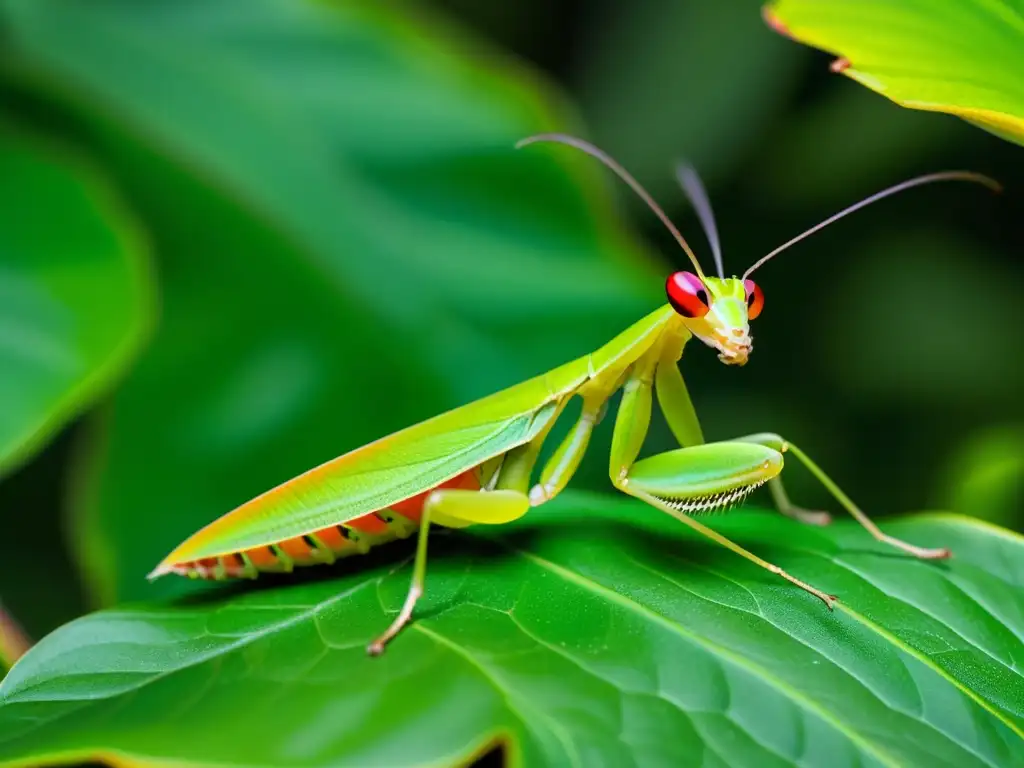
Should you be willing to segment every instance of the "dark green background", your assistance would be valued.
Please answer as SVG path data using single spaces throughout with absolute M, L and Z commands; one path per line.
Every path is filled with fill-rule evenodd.
M 449 0 L 429 9 L 464 26 L 459 44 L 510 54 L 503 64 L 561 86 L 580 119 L 575 125 L 638 174 L 701 253 L 708 254 L 698 223 L 673 183 L 672 162 L 688 157 L 706 177 L 731 272 L 854 200 L 915 173 L 962 167 L 987 172 L 1006 183 L 1002 198 L 959 184 L 923 189 L 868 209 L 777 259 L 757 275 L 766 295 L 765 314 L 755 323 L 755 353 L 745 369 L 727 369 L 695 344 L 684 358 L 684 373 L 710 439 L 773 429 L 800 443 L 874 516 L 919 509 L 950 509 L 1022 529 L 1021 476 L 1024 463 L 1023 366 L 1020 365 L 1022 150 L 947 116 L 904 110 L 827 70 L 828 58 L 768 32 L 754 2 L 474 2 Z M 280 387 L 317 387 L 318 368 L 304 369 L 288 351 L 335 349 L 333 358 L 316 359 L 362 394 L 361 403 L 339 394 L 335 418 L 298 416 L 291 433 L 303 439 L 260 447 L 244 474 L 229 463 L 205 462 L 212 445 L 203 425 L 176 424 L 188 474 L 161 477 L 177 503 L 187 505 L 198 487 L 240 501 L 290 474 L 407 423 L 453 406 L 582 353 L 660 301 L 661 274 L 686 260 L 651 215 L 615 185 L 622 218 L 662 256 L 645 268 L 632 245 L 619 250 L 636 259 L 617 269 L 607 246 L 587 241 L 592 225 L 580 201 L 609 187 L 608 180 L 589 166 L 576 169 L 587 189 L 574 189 L 538 158 L 510 154 L 491 161 L 501 170 L 502 184 L 471 166 L 441 177 L 428 165 L 411 174 L 402 160 L 433 141 L 457 150 L 476 130 L 427 89 L 434 80 L 394 91 L 394 119 L 380 124 L 379 146 L 346 184 L 322 190 L 282 188 L 282 205 L 308 205 L 310 221 L 323 224 L 309 252 L 350 246 L 354 264 L 372 238 L 386 235 L 390 221 L 359 182 L 400 176 L 404 203 L 441 220 L 487 227 L 536 257 L 528 263 L 504 261 L 495 235 L 485 251 L 455 237 L 438 257 L 437 232 L 406 230 L 406 265 L 400 271 L 342 270 L 339 295 L 359 294 L 351 303 L 326 292 L 322 273 L 289 263 L 289 247 L 266 237 L 265 222 L 195 179 L 188 158 L 165 156 L 123 113 L 91 109 L 92 92 L 20 57 L 4 16 L 26 5 L 0 3 L 0 42 L 4 47 L 0 118 L 72 149 L 102 172 L 152 235 L 163 308 L 155 339 L 168 340 L 187 366 L 172 369 L 146 351 L 131 375 L 138 384 L 122 395 L 104 398 L 42 453 L 0 482 L 0 597 L 37 637 L 112 594 L 96 575 L 88 584 L 71 562 L 85 545 L 67 511 L 87 509 L 98 492 L 120 498 L 120 519 L 130 520 L 140 560 L 152 563 L 181 533 L 166 516 L 128 501 L 159 491 L 150 486 L 162 469 L 146 459 L 154 426 L 137 414 L 172 422 L 189 404 L 190 384 L 214 388 L 223 378 L 218 350 L 244 344 L 267 353 L 272 392 L 225 397 L 214 419 L 273 435 Z M 72 67 L 76 49 L 85 60 L 138 36 L 138 89 L 123 98 L 144 114 L 188 114 L 193 120 L 170 120 L 185 142 L 205 129 L 204 76 L 226 50 L 215 37 L 187 45 L 189 28 L 203 39 L 218 19 L 184 2 L 193 18 L 176 39 L 170 4 L 109 2 L 102 25 L 74 24 L 62 32 Z M 272 58 L 280 76 L 266 98 L 285 98 L 307 63 L 286 39 L 251 49 Z M 100 482 L 95 466 L 111 433 L 128 470 Z M 283 130 L 281 143 L 257 151 L 268 169 L 286 174 L 294 136 Z M 462 187 L 488 199 L 478 207 L 432 210 L 437 195 Z M 827 504 L 823 493 L 799 470 L 791 471 L 791 493 L 804 505 Z M 598 440 L 577 485 L 608 490 Z M 424 40 L 395 39 L 395 45 L 444 47 L 445 35 L 433 13 L 419 27 Z M 141 61 L 156 29 L 165 40 L 155 59 L 161 81 Z M 250 96 L 248 69 L 218 85 Z M 245 292 L 268 297 L 262 307 L 233 311 Z M 431 283 L 450 313 L 422 300 L 420 286 Z M 110 57 L 110 72 L 135 73 L 132 59 Z M 249 136 L 244 115 L 235 113 L 238 143 Z M 83 7 L 81 3 L 42 3 L 55 13 Z M 331 128 L 345 133 L 349 124 L 341 107 Z M 664 429 L 655 430 L 651 449 L 669 444 Z M 563 254 L 548 256 L 552 242 L 572 242 Z M 139 573 L 131 597 L 148 595 Z M 106 556 L 100 550 L 82 556 L 94 566 Z M 528 98 L 507 109 L 526 115 Z M 383 235 L 360 230 L 371 219 Z

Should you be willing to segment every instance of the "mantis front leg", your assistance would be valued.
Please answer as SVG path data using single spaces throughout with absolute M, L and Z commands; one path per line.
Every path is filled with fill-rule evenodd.
M 679 354 L 664 356 L 659 362 L 656 373 L 656 391 L 660 407 L 673 433 L 682 447 L 704 444 L 704 440 L 698 420 L 678 365 Z M 830 523 L 831 517 L 827 512 L 803 509 L 791 502 L 780 477 L 773 477 L 767 483 L 776 507 L 782 514 L 806 524 L 822 526 Z
M 751 442 L 730 442 L 703 444 L 664 453 L 636 462 L 649 425 L 654 374 L 659 362 L 656 357 L 639 360 L 626 382 L 614 432 L 609 470 L 612 481 L 619 489 L 654 506 L 726 548 L 818 597 L 831 609 L 836 598 L 792 576 L 781 568 L 761 558 L 697 521 L 687 513 L 737 501 L 752 489 L 778 475 L 782 467 L 782 455 L 772 448 Z
M 697 416 L 678 366 L 679 354 L 668 354 L 659 361 L 656 372 L 656 391 L 660 407 L 673 433 L 681 446 L 687 447 L 704 444 L 704 440 Z M 791 503 L 785 491 L 781 478 L 773 477 L 768 482 L 768 486 L 778 510 L 784 515 L 808 524 L 819 525 L 829 524 L 831 518 L 828 513 L 803 509 Z
M 659 402 L 670 426 L 681 442 L 699 437 L 699 427 L 695 431 L 696 418 L 673 358 L 658 360 L 639 361 L 627 383 L 613 441 L 610 471 L 612 482 L 622 490 L 662 510 L 720 544 L 815 595 L 831 608 L 836 598 L 793 577 L 778 567 L 758 557 L 693 519 L 687 512 L 699 512 L 741 499 L 751 490 L 766 482 L 779 482 L 778 475 L 783 467 L 783 452 L 791 452 L 815 475 L 860 524 L 878 540 L 925 560 L 949 557 L 949 550 L 920 548 L 883 533 L 806 454 L 777 435 L 768 433 L 752 435 L 728 442 L 699 444 L 636 461 L 649 422 L 652 370 L 656 371 Z M 816 514 L 790 506 L 780 483 L 772 493 L 784 502 L 780 510 L 800 519 Z

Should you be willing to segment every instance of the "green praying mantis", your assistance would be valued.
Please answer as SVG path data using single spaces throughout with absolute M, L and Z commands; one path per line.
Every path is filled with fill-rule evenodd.
M 320 465 L 268 491 L 220 517 L 184 541 L 155 568 L 149 579 L 170 573 L 205 579 L 254 578 L 261 572 L 289 571 L 295 566 L 327 563 L 418 532 L 411 582 L 404 604 L 390 626 L 366 650 L 377 656 L 412 618 L 414 607 L 424 591 L 430 525 L 459 528 L 475 524 L 503 524 L 556 497 L 574 475 L 611 396 L 621 390 L 609 457 L 609 477 L 615 488 L 654 507 L 728 549 L 819 598 L 831 610 L 836 599 L 747 550 L 695 519 L 698 514 L 731 507 L 766 482 L 780 513 L 807 524 L 822 525 L 830 520 L 828 513 L 803 509 L 790 502 L 780 478 L 785 453 L 795 456 L 874 538 L 922 560 L 950 557 L 949 549 L 924 549 L 886 534 L 797 446 L 775 433 L 759 433 L 707 444 L 678 365 L 686 344 L 695 337 L 718 352 L 719 361 L 731 366 L 744 366 L 752 350 L 750 324 L 761 312 L 765 297 L 750 275 L 782 251 L 838 219 L 880 199 L 915 186 L 942 180 L 966 180 L 1000 190 L 998 183 L 977 173 L 956 171 L 928 174 L 887 188 L 843 210 L 766 254 L 738 277 L 726 277 L 713 212 L 699 177 L 688 165 L 678 168 L 678 180 L 696 210 L 711 246 L 718 277 L 706 275 L 685 239 L 654 200 L 622 166 L 593 144 L 562 134 L 541 134 L 521 140 L 517 147 L 544 141 L 564 144 L 592 155 L 625 181 L 660 219 L 692 262 L 695 272 L 677 271 L 666 279 L 667 304 L 651 312 L 597 350 L 519 384 L 407 428 Z M 654 396 L 680 448 L 637 460 L 648 429 Z M 583 402 L 578 418 L 534 479 L 541 448 L 571 398 Z

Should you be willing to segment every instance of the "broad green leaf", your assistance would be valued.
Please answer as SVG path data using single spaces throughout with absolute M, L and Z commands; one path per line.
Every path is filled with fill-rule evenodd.
M 633 500 L 570 492 L 511 527 L 433 537 L 427 593 L 414 624 L 377 660 L 365 656 L 365 644 L 394 616 L 408 583 L 410 541 L 361 562 L 336 567 L 331 579 L 252 588 L 175 606 L 145 605 L 106 611 L 78 619 L 41 641 L 11 672 L 0 688 L 0 761 L 9 766 L 100 754 L 186 765 L 364 766 L 451 765 L 494 742 L 503 742 L 515 765 L 908 766 L 1024 766 L 1024 682 L 1020 673 L 1024 622 L 1024 539 L 958 515 L 931 515 L 886 522 L 886 530 L 922 545 L 952 545 L 956 557 L 945 563 L 916 562 L 879 545 L 847 520 L 825 529 L 803 527 L 772 513 L 747 512 L 712 520 L 715 528 L 843 600 L 831 614 L 814 598 Z
M 611 180 L 594 162 L 563 147 L 512 148 L 519 137 L 565 126 L 536 80 L 451 29 L 386 13 L 375 4 L 253 0 L 242 5 L 231 0 L 77 1 L 3 0 L 17 85 L 67 111 L 72 132 L 111 168 L 149 223 L 160 256 L 164 312 L 155 343 L 113 403 L 76 496 L 77 541 L 101 599 L 150 597 L 179 587 L 142 578 L 171 547 L 202 525 L 279 481 L 382 435 L 585 353 L 657 305 L 662 280 L 616 226 L 604 194 Z
M 0 128 L 0 476 L 40 449 L 51 435 L 101 394 L 136 353 L 150 316 L 150 290 L 143 245 L 132 221 L 108 188 L 94 174 L 64 152 L 45 147 L 8 128 Z
M 826 3 L 813 0 L 775 0 L 765 6 L 766 17 L 777 30 L 807 44 L 828 51 L 845 59 L 833 68 L 906 107 L 954 114 L 1012 142 L 1024 143 L 1024 82 L 1019 75 L 1024 68 L 1024 11 L 1019 0 L 958 0 L 952 3 L 929 0 L 835 0 Z

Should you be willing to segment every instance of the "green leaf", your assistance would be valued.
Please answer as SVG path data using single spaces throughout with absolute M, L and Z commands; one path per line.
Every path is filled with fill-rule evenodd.
M 916 562 L 879 545 L 851 521 L 821 529 L 801 526 L 772 513 L 742 513 L 713 520 L 714 528 L 842 599 L 834 613 L 800 590 L 632 500 L 571 492 L 512 526 L 433 537 L 427 591 L 414 623 L 377 660 L 367 657 L 364 646 L 394 615 L 408 586 L 408 541 L 362 562 L 334 566 L 336 578 L 232 593 L 174 606 L 141 606 L 105 611 L 76 620 L 43 640 L 14 668 L 0 689 L 0 760 L 13 765 L 113 753 L 127 758 L 204 765 L 448 765 L 499 739 L 522 765 L 902 766 L 1021 766 L 1024 686 L 1020 671 L 1024 610 L 1024 539 L 958 515 L 930 515 L 887 522 L 887 531 L 925 546 L 952 545 L 955 559 L 942 563 Z
M 846 59 L 833 67 L 864 85 L 909 108 L 952 113 L 1010 141 L 1024 144 L 1024 83 L 1018 74 L 1024 69 L 1024 15 L 1018 0 L 962 0 L 936 3 L 931 0 L 836 0 L 826 3 L 809 0 L 775 0 L 766 5 L 766 17 L 777 30 L 807 44 L 828 51 Z
M 41 95 L 70 113 L 71 129 L 118 176 L 152 229 L 162 267 L 163 317 L 155 342 L 115 401 L 75 496 L 76 542 L 101 600 L 150 597 L 181 586 L 146 583 L 143 577 L 167 551 L 201 526 L 266 488 L 370 440 L 586 353 L 656 306 L 663 280 L 617 227 L 605 194 L 612 179 L 591 160 L 563 147 L 513 148 L 516 140 L 531 133 L 565 127 L 535 79 L 453 30 L 385 14 L 376 4 L 252 0 L 244 10 L 231 0 L 176 0 L 163 2 L 3 0 L 21 87 Z
M 0 128 L 0 378 L 0 475 L 10 471 L 43 446 L 51 435 L 103 393 L 133 357 L 140 344 L 150 315 L 150 290 L 144 249 L 135 227 L 106 185 L 68 154 L 35 143 L 8 128 Z

